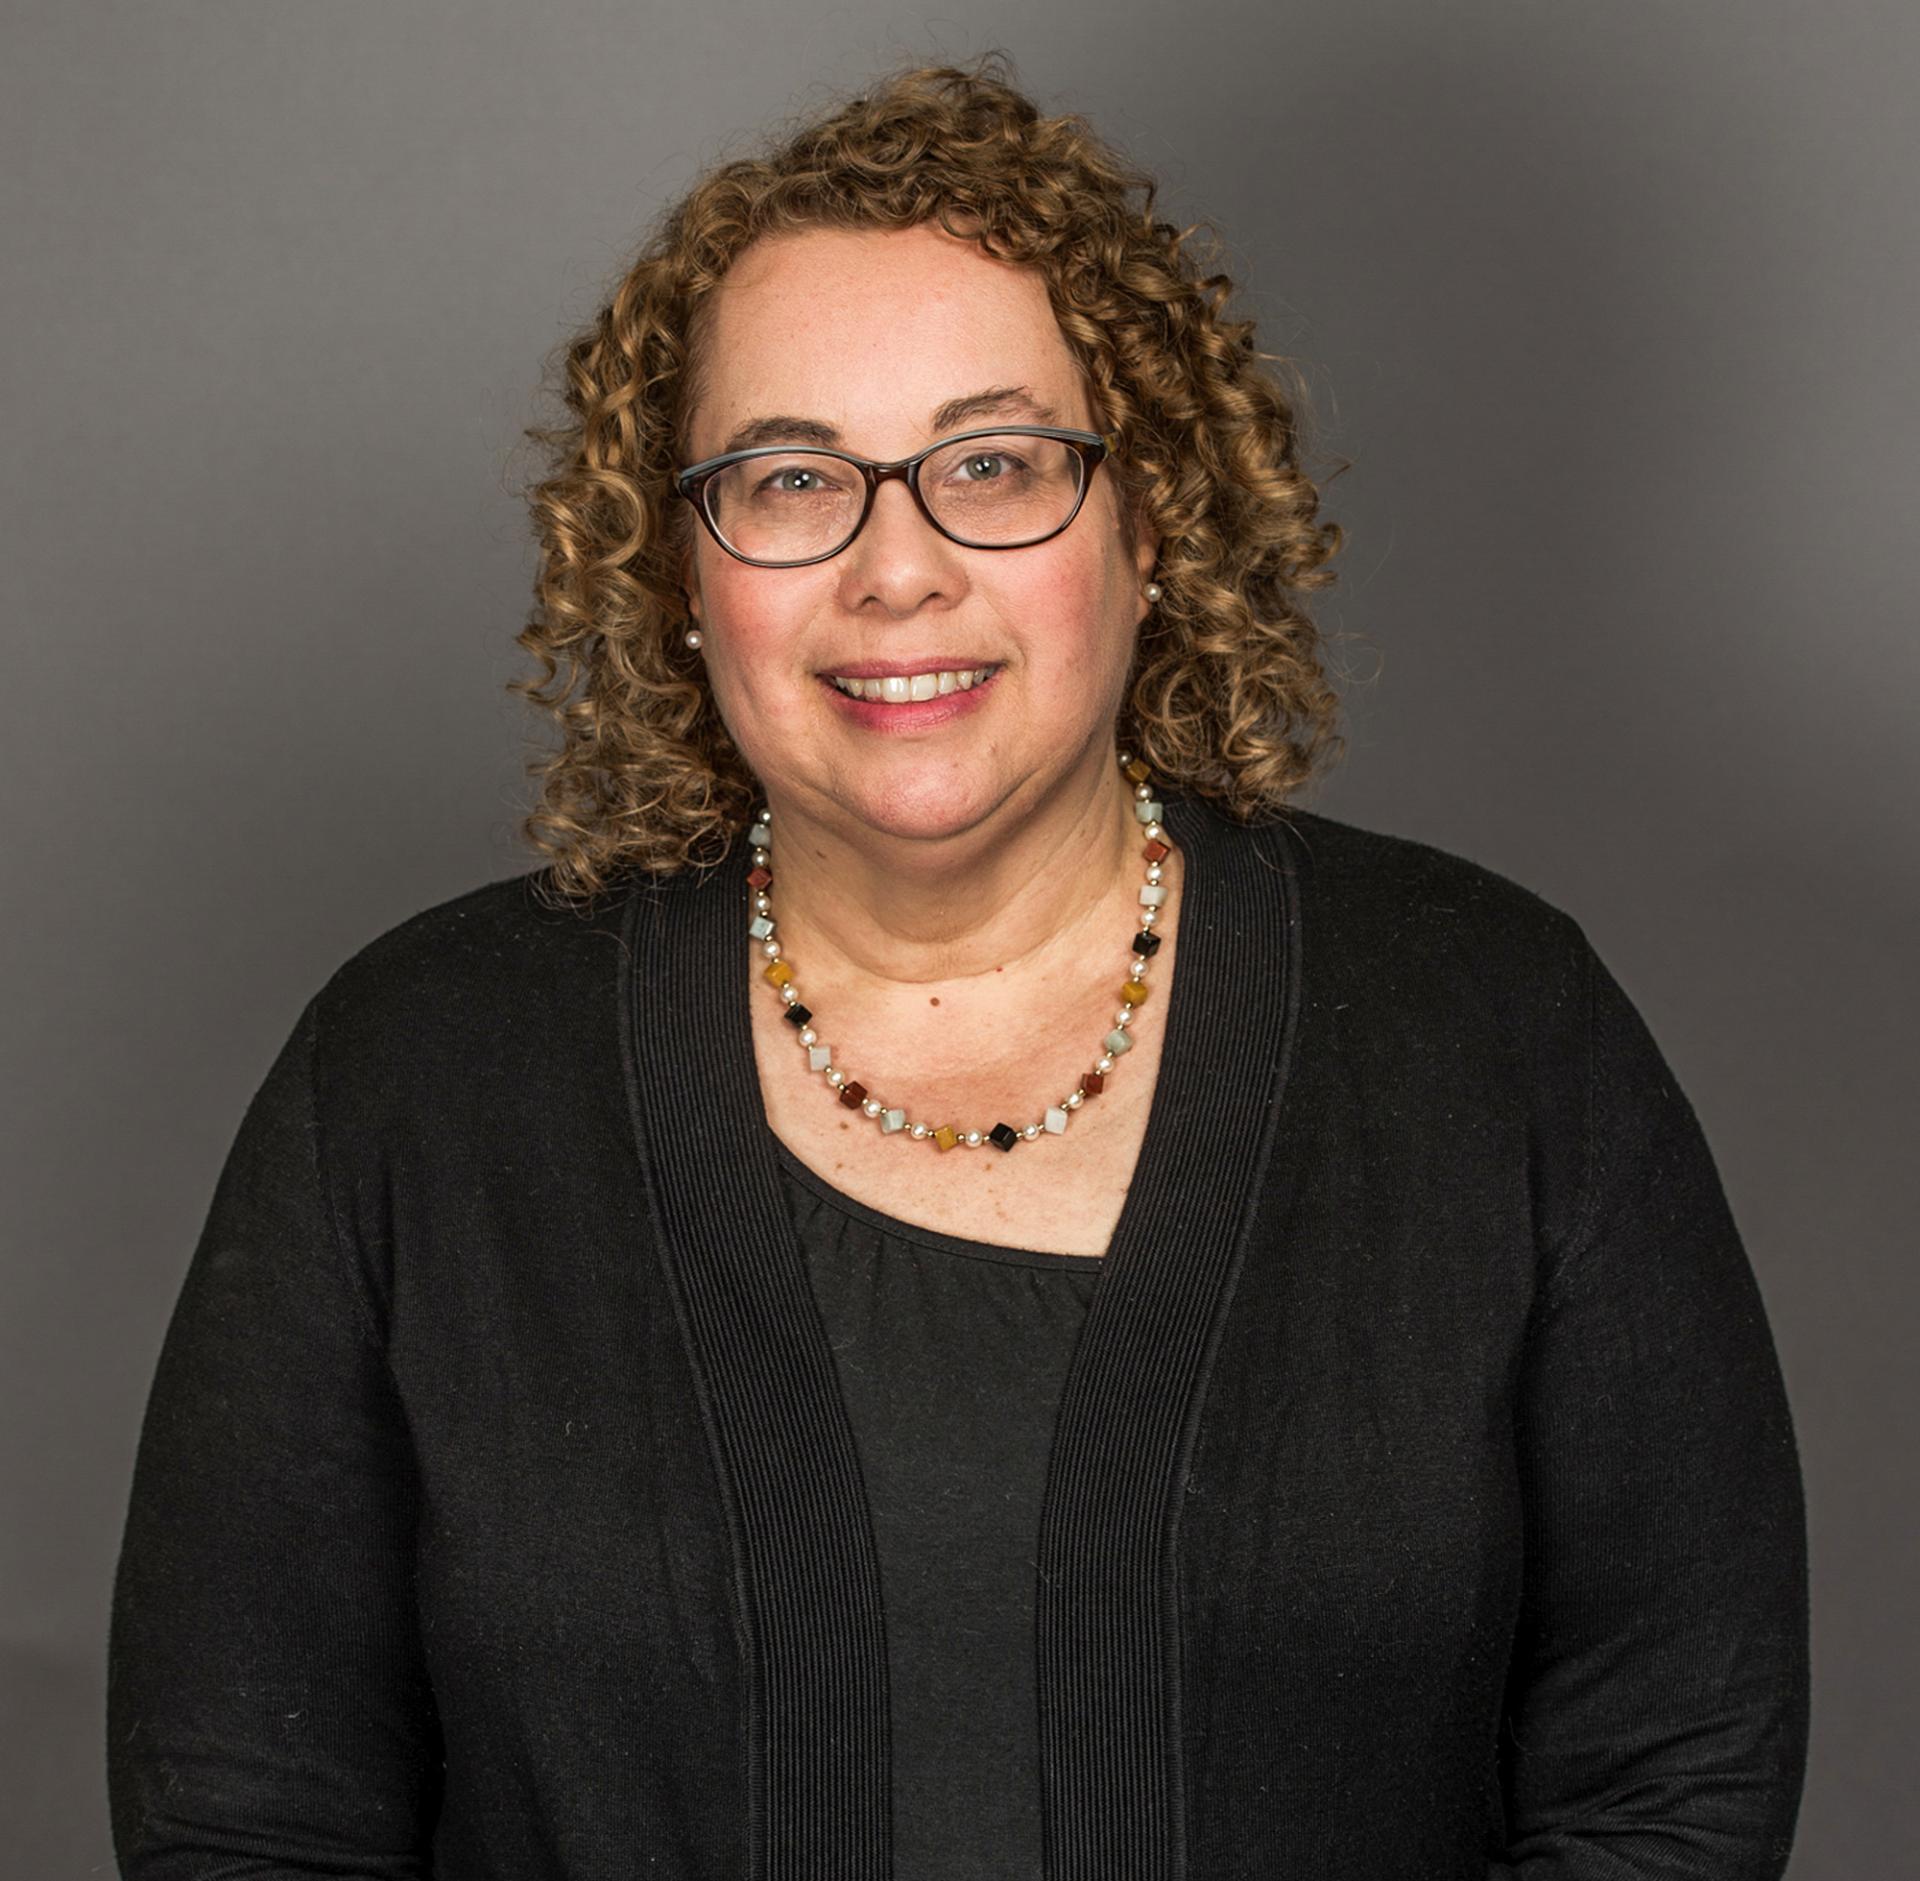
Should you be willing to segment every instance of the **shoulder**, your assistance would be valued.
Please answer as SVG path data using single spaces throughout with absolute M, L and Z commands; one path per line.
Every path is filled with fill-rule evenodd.
M 1461 851 L 1294 807 L 1275 819 L 1282 833 L 1277 840 L 1296 879 L 1295 901 L 1308 996 L 1354 1013 L 1371 1010 L 1390 1023 L 1422 1017 L 1448 1031 L 1458 1024 L 1558 1028 L 1579 1012 L 1594 962 L 1588 939 L 1574 914 L 1526 883 Z
M 1212 820 L 1234 842 L 1260 844 L 1296 877 L 1298 903 L 1323 930 L 1332 928 L 1348 941 L 1381 947 L 1458 944 L 1562 950 L 1580 933 L 1576 917 L 1534 888 L 1461 851 L 1292 806 L 1259 824 L 1236 825 L 1216 815 Z
M 436 1100 L 464 1108 L 504 1084 L 529 1077 L 535 1066 L 562 1063 L 604 1050 L 617 1004 L 634 903 L 661 889 L 649 878 L 630 878 L 587 910 L 559 905 L 539 870 L 484 883 L 412 914 L 379 932 L 340 963 L 309 1003 L 322 1082 L 353 1093 L 356 1104 L 406 1092 L 412 1104 Z

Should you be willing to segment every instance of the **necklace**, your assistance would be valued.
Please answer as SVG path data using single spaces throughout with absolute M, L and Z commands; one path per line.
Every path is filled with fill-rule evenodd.
M 1149 991 L 1144 978 L 1162 939 L 1154 931 L 1169 893 L 1162 881 L 1162 864 L 1170 852 L 1162 823 L 1163 805 L 1155 799 L 1147 764 L 1122 753 L 1118 762 L 1134 789 L 1136 819 L 1143 825 L 1145 879 L 1139 892 L 1141 930 L 1133 936 L 1131 968 L 1100 1056 L 1074 1089 L 1023 1128 L 999 1121 L 986 1131 L 908 1119 L 905 1109 L 891 1105 L 833 1063 L 831 1048 L 820 1039 L 811 1012 L 801 1001 L 793 970 L 777 939 L 770 892 L 774 878 L 770 865 L 774 842 L 770 809 L 761 809 L 748 836 L 752 861 L 747 877 L 754 913 L 747 932 L 768 963 L 762 973 L 779 995 L 811 1072 L 820 1075 L 841 1104 L 876 1122 L 883 1134 L 932 1143 L 940 1151 L 991 1144 L 1004 1151 L 1047 1134 L 1059 1136 L 1086 1100 L 1100 1094 L 1118 1059 L 1133 1047 L 1128 1028 Z

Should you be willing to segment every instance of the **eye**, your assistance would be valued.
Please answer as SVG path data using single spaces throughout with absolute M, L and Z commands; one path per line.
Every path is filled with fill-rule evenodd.
M 818 472 L 805 466 L 783 466 L 768 474 L 757 487 L 761 491 L 772 490 L 777 494 L 808 494 L 818 489 L 821 480 Z M 793 479 L 797 481 L 783 483 L 781 479 Z
M 994 481 L 1025 468 L 1024 462 L 1011 452 L 995 450 L 972 452 L 961 459 L 955 470 L 965 473 L 963 481 Z M 984 466 L 983 474 L 973 474 Z

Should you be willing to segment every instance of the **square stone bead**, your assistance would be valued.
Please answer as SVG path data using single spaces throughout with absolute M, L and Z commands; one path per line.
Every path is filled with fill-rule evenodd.
M 1044 1116 L 1044 1127 L 1047 1132 L 1055 1134 L 1062 1134 L 1067 1126 L 1069 1114 L 1065 1109 L 1055 1106 L 1047 1109 Z
M 770 918 L 762 915 L 756 917 L 750 922 L 749 931 L 751 937 L 756 940 L 765 940 L 774 934 L 774 924 Z
M 756 891 L 761 891 L 771 884 L 773 877 L 770 871 L 763 867 L 757 866 L 750 870 L 746 878 L 749 886 Z
M 1150 863 L 1162 862 L 1171 852 L 1169 847 L 1164 841 L 1154 840 L 1145 845 L 1142 852 L 1144 859 Z
M 883 1133 L 894 1133 L 904 1128 L 906 1123 L 905 1110 L 896 1108 L 884 1110 L 880 1119 L 881 1126 Z
M 941 1126 L 933 1132 L 933 1140 L 941 1151 L 950 1150 L 958 1144 L 959 1136 L 951 1126 Z
M 1143 824 L 1162 822 L 1164 807 L 1162 803 L 1153 801 L 1144 801 L 1136 799 L 1134 807 L 1137 819 Z
M 1150 959 L 1160 948 L 1162 944 L 1161 937 L 1149 931 L 1144 930 L 1133 937 L 1132 949 L 1135 954 Z
M 764 976 L 768 981 L 777 986 L 786 985 L 793 977 L 791 968 L 785 960 L 776 960 L 765 969 Z
M 809 1023 L 812 1017 L 810 1010 L 803 1005 L 796 1002 L 786 1008 L 783 1016 L 786 1021 L 798 1029 L 803 1028 Z
M 772 845 L 772 833 L 769 825 L 755 825 L 749 833 L 749 842 L 751 846 L 764 849 L 770 849 Z
M 998 1122 L 988 1134 L 990 1140 L 1003 1151 L 1010 1151 L 1021 1139 L 1020 1133 L 1004 1122 Z
M 1124 768 L 1124 774 L 1135 784 L 1144 783 L 1150 774 L 1148 765 L 1141 759 L 1133 759 Z
M 1105 1052 L 1116 1057 L 1131 1049 L 1133 1041 L 1125 1030 L 1117 1028 L 1106 1036 L 1102 1046 Z
M 865 1087 L 856 1080 L 841 1086 L 838 1097 L 843 1105 L 850 1108 L 859 1108 L 866 1098 L 867 1093 Z
M 1082 1080 L 1081 1087 L 1087 1097 L 1091 1097 L 1102 1093 L 1104 1086 L 1104 1075 L 1096 1071 L 1090 1071 Z
M 816 1045 L 808 1048 L 809 1069 L 815 1072 L 821 1072 L 829 1068 L 831 1061 L 830 1047 L 825 1045 Z
M 1167 900 L 1167 888 L 1162 884 L 1142 884 L 1138 894 L 1140 905 L 1156 907 L 1161 906 Z
M 1135 980 L 1129 980 L 1121 990 L 1121 998 L 1127 1006 L 1137 1007 L 1147 999 L 1149 990 L 1145 983 Z

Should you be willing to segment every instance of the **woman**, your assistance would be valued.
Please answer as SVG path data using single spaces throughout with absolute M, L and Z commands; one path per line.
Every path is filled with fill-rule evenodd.
M 529 645 L 563 736 L 529 827 L 547 866 L 419 914 L 349 960 L 307 1006 L 241 1127 L 170 1328 L 144 1428 L 114 1600 L 109 1718 L 115 1837 L 128 1876 L 755 1877 L 1760 1877 L 1782 1871 L 1797 1810 L 1807 1727 L 1804 1513 L 1794 1437 L 1763 1306 L 1698 1123 L 1635 1010 L 1570 917 L 1481 866 L 1292 805 L 1338 744 L 1306 596 L 1339 542 L 1301 468 L 1294 409 L 1133 173 L 1074 118 L 1042 118 L 991 63 L 911 72 L 694 187 L 566 358 L 571 411 L 534 502 L 546 555 Z

